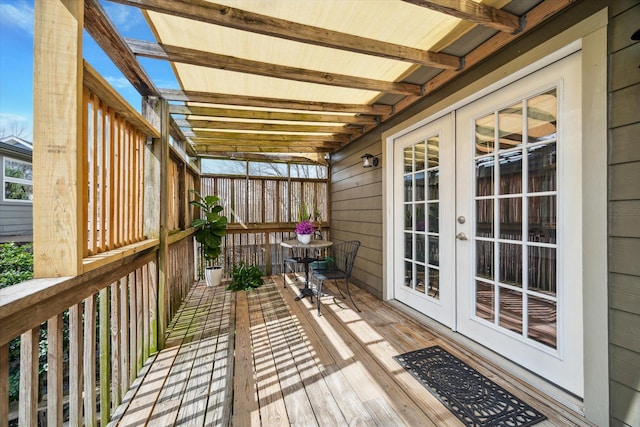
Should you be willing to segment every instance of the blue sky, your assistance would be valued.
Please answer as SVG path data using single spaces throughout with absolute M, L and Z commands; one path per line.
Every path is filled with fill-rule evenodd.
M 33 124 L 33 35 L 34 17 L 33 10 L 34 0 L 0 0 L 0 132 L 12 130 L 16 127 L 24 129 L 23 138 L 31 141 Z M 89 36 L 85 32 L 83 51 L 84 58 L 136 109 L 140 111 L 140 98 L 136 91 Z M 137 8 L 101 1 L 103 7 L 122 36 L 154 41 L 152 34 L 144 18 Z M 174 88 L 178 87 L 168 63 L 141 58 L 140 62 L 158 88 Z

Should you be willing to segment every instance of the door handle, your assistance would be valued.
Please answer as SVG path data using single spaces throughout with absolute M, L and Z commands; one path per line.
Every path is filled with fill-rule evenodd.
M 464 241 L 468 240 L 467 236 L 462 232 L 459 232 L 456 236 L 457 239 L 460 240 Z

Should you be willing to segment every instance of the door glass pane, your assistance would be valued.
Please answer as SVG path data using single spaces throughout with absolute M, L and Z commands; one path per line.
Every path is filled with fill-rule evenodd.
M 529 188 L 528 192 L 543 192 L 556 190 L 556 143 L 538 145 L 528 149 L 528 154 Z
M 518 244 L 499 243 L 499 279 L 501 283 L 507 284 L 518 287 L 522 287 L 522 245 Z
M 405 234 L 405 258 L 410 259 L 414 258 L 413 257 L 413 234 L 409 232 L 408 232 L 406 233 Z
M 521 292 L 501 287 L 499 291 L 499 325 L 505 328 L 513 331 L 522 335 L 522 327 L 523 303 L 522 298 L 523 294 Z
M 521 241 L 522 237 L 522 197 L 517 197 L 515 198 L 499 199 L 500 231 L 500 239 L 515 240 Z
M 414 146 L 415 164 L 415 171 L 420 171 L 425 169 L 425 165 L 426 147 L 424 142 L 420 142 Z
M 528 217 L 529 241 L 533 242 L 556 243 L 556 195 L 550 196 L 528 197 Z
M 493 279 L 494 249 L 494 241 L 476 241 L 476 276 L 488 279 Z
M 439 170 L 432 170 L 428 172 L 428 186 L 429 184 L 428 193 L 428 200 L 435 200 L 439 199 Z
M 488 196 L 494 194 L 494 169 L 495 161 L 494 157 L 484 157 L 476 160 L 476 196 Z
M 528 248 L 528 262 L 529 266 L 528 273 L 528 289 L 534 291 L 547 295 L 556 296 L 556 249 L 554 248 L 532 246 Z
M 494 114 L 491 114 L 476 120 L 475 125 L 475 137 L 476 155 L 479 156 L 493 152 L 495 144 L 495 118 Z
M 413 264 L 410 262 L 406 262 L 405 260 L 404 265 L 404 286 L 407 287 L 412 287 L 413 285 Z
M 416 268 L 417 274 L 415 290 L 421 293 L 425 293 L 426 286 L 425 267 L 424 265 L 418 264 L 417 263 Z
M 415 199 L 416 201 L 420 201 L 425 200 L 425 174 L 424 172 L 420 172 L 415 175 Z
M 414 147 L 410 146 L 404 149 L 404 156 L 403 160 L 404 166 L 404 172 L 405 174 L 413 172 L 413 148 Z
M 556 95 L 557 89 L 555 88 L 547 92 L 530 98 L 527 102 L 527 126 L 528 142 L 548 141 L 557 137 L 557 99 Z
M 494 285 L 480 281 L 476 281 L 476 310 L 475 315 L 480 318 L 487 320 L 493 323 L 495 318 L 495 304 Z
M 492 199 L 483 199 L 476 201 L 476 216 L 477 220 L 476 235 L 480 237 L 493 237 L 494 227 L 493 219 L 494 217 L 494 210 L 493 212 L 494 200 Z
M 439 279 L 439 270 L 431 267 L 427 270 L 429 271 L 428 294 L 431 298 L 439 299 L 439 290 L 440 286 Z
M 413 209 L 413 205 L 411 204 L 405 204 L 405 208 L 404 229 L 407 230 L 411 230 L 413 225 L 413 215 L 412 211 Z
M 424 234 L 417 234 L 415 235 L 416 241 L 416 249 L 415 260 L 419 261 L 420 262 L 426 262 L 425 243 L 425 238 Z
M 428 262 L 430 265 L 437 266 L 439 265 L 439 237 L 429 236 L 429 257 Z
M 523 118 L 522 103 L 517 103 L 517 104 L 502 110 L 498 113 L 499 127 L 500 149 L 509 149 L 521 145 L 523 138 Z
M 428 208 L 429 212 L 428 217 L 428 231 L 431 233 L 439 233 L 439 202 L 434 202 L 432 203 L 428 203 Z
M 541 298 L 534 296 L 528 296 L 528 329 L 527 334 L 529 338 L 547 345 L 553 348 L 557 347 L 557 320 L 556 301 Z
M 516 194 L 522 192 L 522 152 L 518 150 L 502 154 L 499 157 L 500 179 L 500 194 Z
M 413 199 L 413 175 L 409 175 L 404 177 L 404 198 L 405 202 L 411 202 Z
M 439 137 L 435 136 L 427 140 L 428 168 L 439 167 Z
M 415 205 L 416 212 L 415 217 L 416 222 L 416 226 L 415 226 L 417 231 L 424 231 L 425 229 L 425 220 L 426 222 L 425 213 L 425 204 L 423 203 L 419 203 Z

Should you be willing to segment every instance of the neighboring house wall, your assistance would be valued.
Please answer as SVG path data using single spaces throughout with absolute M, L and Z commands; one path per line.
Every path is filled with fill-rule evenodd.
M 0 194 L 0 241 L 9 241 L 13 240 L 20 241 L 31 241 L 33 232 L 33 210 L 31 201 L 17 201 L 5 200 L 4 195 L 5 178 L 4 177 L 4 159 L 7 158 L 21 161 L 31 163 L 31 156 L 21 152 L 22 150 L 4 149 L 0 146 L 0 187 L 2 192 Z
M 631 40 L 631 35 L 640 29 L 640 4 L 636 1 L 611 2 L 609 13 L 608 43 L 609 61 L 609 217 L 609 256 L 610 358 L 611 362 L 610 385 L 612 425 L 640 426 L 640 137 L 640 42 Z

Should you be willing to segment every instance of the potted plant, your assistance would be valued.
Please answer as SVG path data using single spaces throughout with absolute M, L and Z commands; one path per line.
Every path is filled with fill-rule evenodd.
M 233 291 L 248 290 L 253 290 L 263 285 L 264 283 L 262 271 L 256 265 L 249 265 L 242 261 L 232 266 L 231 281 L 225 289 Z
M 220 197 L 213 195 L 203 197 L 197 190 L 188 190 L 195 195 L 196 199 L 189 203 L 202 209 L 203 218 L 194 219 L 191 224 L 192 227 L 198 227 L 199 229 L 196 233 L 196 241 L 201 244 L 202 252 L 204 258 L 206 262 L 205 271 L 205 279 L 208 286 L 218 286 L 222 278 L 222 266 L 216 265 L 211 265 L 221 254 L 222 239 L 226 234 L 226 229 L 228 222 L 227 217 L 221 214 L 223 207 L 219 205 Z
M 309 243 L 314 232 L 314 227 L 311 221 L 307 219 L 301 221 L 296 224 L 296 231 L 297 237 L 300 242 L 304 244 L 308 244 Z
M 309 243 L 314 232 L 314 226 L 311 220 L 311 214 L 308 206 L 304 203 L 300 203 L 298 213 L 298 222 L 295 229 L 297 235 L 298 241 L 304 244 L 308 244 Z

